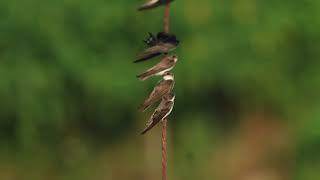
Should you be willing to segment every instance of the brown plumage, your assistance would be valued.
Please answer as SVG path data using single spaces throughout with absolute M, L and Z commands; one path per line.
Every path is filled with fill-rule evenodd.
M 168 117 L 172 110 L 174 105 L 175 94 L 172 91 L 164 96 L 163 97 L 161 102 L 152 115 L 149 120 L 147 124 L 147 127 L 143 130 L 141 134 L 144 134 L 154 127 L 157 124 L 161 121 Z
M 138 8 L 139 11 L 151 9 L 155 8 L 161 5 L 165 5 L 164 4 L 172 2 L 174 0 L 149 0 L 149 1 L 142 5 Z
M 158 83 L 149 96 L 140 107 L 140 111 L 144 111 L 154 103 L 161 99 L 163 96 L 172 91 L 172 90 L 174 86 L 174 77 L 173 73 L 169 72 L 166 72 L 162 80 Z
M 157 64 L 143 73 L 137 76 L 139 79 L 143 81 L 153 76 L 159 75 L 163 75 L 164 73 L 173 69 L 178 59 L 177 56 L 173 55 L 174 56 L 167 56 L 165 57 Z
M 152 58 L 158 56 L 162 54 L 165 54 L 173 50 L 177 47 L 177 43 L 175 42 L 159 42 L 159 43 L 153 46 L 149 47 L 139 54 L 137 59 L 133 62 L 136 63 L 141 62 Z

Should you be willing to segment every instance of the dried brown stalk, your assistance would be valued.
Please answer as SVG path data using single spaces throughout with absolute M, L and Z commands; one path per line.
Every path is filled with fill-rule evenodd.
M 167 180 L 167 119 L 164 119 L 162 122 L 162 137 L 161 141 L 162 145 L 162 180 Z
M 162 146 L 162 180 L 167 180 L 167 119 L 164 119 L 162 122 L 162 136 L 161 140 Z M 169 25 L 170 7 L 170 3 L 168 3 L 165 5 L 164 20 L 164 32 L 169 33 Z

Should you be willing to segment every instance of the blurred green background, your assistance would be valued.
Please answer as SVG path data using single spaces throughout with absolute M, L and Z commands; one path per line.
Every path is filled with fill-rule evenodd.
M 156 63 L 159 58 L 139 65 L 131 63 L 144 47 L 142 41 L 149 32 L 157 32 L 163 30 L 163 8 L 142 13 L 135 10 L 143 1 L 110 0 L 56 0 L 52 1 L 34 0 L 1 0 L 0 8 L 0 180 L 125 180 L 160 179 L 161 154 L 160 139 L 161 131 L 159 125 L 144 136 L 139 135 L 152 111 L 143 114 L 138 112 L 137 107 L 152 89 L 159 77 L 141 83 L 134 76 Z M 320 32 L 320 1 L 314 0 L 226 0 L 222 1 L 214 0 L 177 0 L 172 4 L 170 31 L 176 34 L 182 43 L 175 52 L 179 57 L 178 64 L 174 70 L 176 78 L 176 104 L 168 123 L 169 152 L 169 179 L 180 180 L 285 180 L 289 179 L 306 180 L 318 180 L 320 176 Z

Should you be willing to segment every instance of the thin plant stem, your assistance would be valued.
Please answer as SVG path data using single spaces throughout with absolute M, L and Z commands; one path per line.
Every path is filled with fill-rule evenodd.
M 162 146 L 162 180 L 167 180 L 167 119 L 164 119 L 162 122 L 162 142 L 161 140 Z
M 162 122 L 162 136 L 161 140 L 162 148 L 162 180 L 167 180 L 167 119 L 164 119 Z M 165 5 L 164 20 L 164 32 L 169 33 L 169 23 L 170 7 L 170 3 L 168 3 Z
M 164 32 L 169 33 L 169 23 L 170 9 L 170 3 L 167 3 L 165 6 L 164 21 Z

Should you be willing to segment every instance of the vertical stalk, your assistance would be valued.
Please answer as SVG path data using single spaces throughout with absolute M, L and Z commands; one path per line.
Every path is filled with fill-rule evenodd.
M 165 5 L 164 20 L 164 32 L 169 33 L 169 23 L 170 9 L 170 3 L 168 3 Z
M 162 146 L 162 180 L 167 180 L 167 119 L 164 119 L 162 122 L 162 142 L 161 140 Z
M 162 122 L 162 136 L 161 140 L 162 146 L 162 180 L 167 180 L 167 119 L 164 119 Z M 168 3 L 165 5 L 164 20 L 164 32 L 169 33 L 169 25 L 170 7 L 170 3 Z

